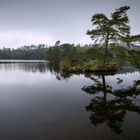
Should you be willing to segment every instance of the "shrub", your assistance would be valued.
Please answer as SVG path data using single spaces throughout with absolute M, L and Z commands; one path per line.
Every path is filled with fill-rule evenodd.
M 85 63 L 84 66 L 85 69 L 95 69 L 99 67 L 100 66 L 100 62 L 96 59 L 94 60 L 90 60 L 90 61 Z
M 110 63 L 106 63 L 105 66 L 105 70 L 118 70 L 118 68 L 116 64 L 111 62 Z
M 68 70 L 71 66 L 71 62 L 69 60 L 65 59 L 63 60 L 61 60 L 59 64 L 61 70 Z

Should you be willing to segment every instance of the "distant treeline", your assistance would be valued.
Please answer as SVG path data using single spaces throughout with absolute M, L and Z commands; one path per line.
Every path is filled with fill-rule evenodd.
M 83 45 L 78 45 L 66 43 L 62 44 L 55 42 L 57 43 L 53 46 L 48 46 L 43 44 L 37 45 L 24 46 L 19 48 L 15 49 L 6 48 L 0 49 L 0 59 L 7 59 L 26 60 L 47 60 L 52 61 L 59 62 L 62 60 L 67 60 L 75 62 L 84 62 L 95 59 L 102 60 L 103 58 L 104 47 L 101 46 L 97 44 L 92 45 L 90 44 Z M 120 63 L 128 61 L 133 60 L 139 60 L 140 52 L 139 46 L 135 46 L 129 47 L 129 48 L 125 46 L 123 47 L 110 44 L 110 46 L 109 46 L 106 58 L 109 61 L 113 61 Z M 134 56 L 130 59 L 130 57 L 128 58 L 128 54 L 129 54 L 132 56 Z
M 90 56 L 85 54 L 83 55 L 86 49 L 92 47 L 92 45 L 83 45 L 85 46 L 71 44 L 67 43 L 61 45 L 57 44 L 53 46 L 48 46 L 43 44 L 37 45 L 24 46 L 16 49 L 7 48 L 3 47 L 4 48 L 0 49 L 0 59 L 5 59 L 28 60 L 43 60 L 58 61 L 65 58 L 65 59 L 74 60 L 85 59 Z
M 46 45 L 42 44 L 38 45 L 36 45 L 24 46 L 16 49 L 6 48 L 0 49 L 0 59 L 14 59 L 29 60 L 40 60 L 45 59 L 46 55 L 47 49 Z

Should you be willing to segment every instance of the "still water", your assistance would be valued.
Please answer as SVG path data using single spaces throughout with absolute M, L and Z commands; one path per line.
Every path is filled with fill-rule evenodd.
M 82 75 L 65 75 L 60 73 L 58 67 L 47 62 L 26 63 L 17 62 L 19 63 L 1 63 L 0 66 L 0 140 L 95 140 L 119 140 L 140 140 L 140 74 L 138 70 L 132 70 L 120 72 L 114 75 L 88 75 L 90 74 Z

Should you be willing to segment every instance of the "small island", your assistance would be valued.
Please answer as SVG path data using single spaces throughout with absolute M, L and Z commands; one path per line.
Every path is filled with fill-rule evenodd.
M 87 57 L 83 61 L 82 59 L 78 60 L 74 59 L 69 59 L 69 57 L 65 56 L 61 58 L 59 63 L 60 69 L 63 72 L 70 73 L 74 73 L 97 72 L 113 72 L 113 73 L 119 70 L 122 66 L 120 63 L 122 60 L 129 64 L 131 59 L 133 59 L 138 66 L 139 68 L 139 65 L 136 60 L 138 58 L 134 57 L 136 55 L 134 43 L 138 43 L 140 40 L 140 35 L 131 35 L 130 32 L 129 17 L 128 19 L 127 11 L 131 8 L 128 6 L 124 6 L 115 10 L 115 12 L 111 13 L 111 17 L 108 17 L 102 13 L 97 13 L 92 16 L 91 21 L 93 26 L 93 30 L 89 30 L 87 31 L 87 35 L 89 35 L 94 42 L 94 45 L 91 45 L 91 47 L 86 48 L 85 53 Z M 64 45 L 59 45 L 61 41 L 57 41 L 59 42 L 56 42 L 56 49 L 54 49 L 54 51 L 58 50 L 62 51 L 61 50 L 64 46 L 68 47 L 68 44 L 63 46 Z M 92 55 L 95 57 L 90 57 Z

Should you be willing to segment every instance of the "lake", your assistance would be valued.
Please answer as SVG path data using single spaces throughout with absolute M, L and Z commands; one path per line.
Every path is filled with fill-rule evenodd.
M 47 62 L 38 62 L 27 62 L 5 63 L 1 62 L 0 65 L 0 140 L 95 140 L 104 140 L 102 139 L 111 140 L 139 140 L 140 134 L 140 71 L 129 69 L 121 71 L 113 75 L 97 75 L 93 74 L 77 75 L 68 75 L 60 73 L 58 66 Z

